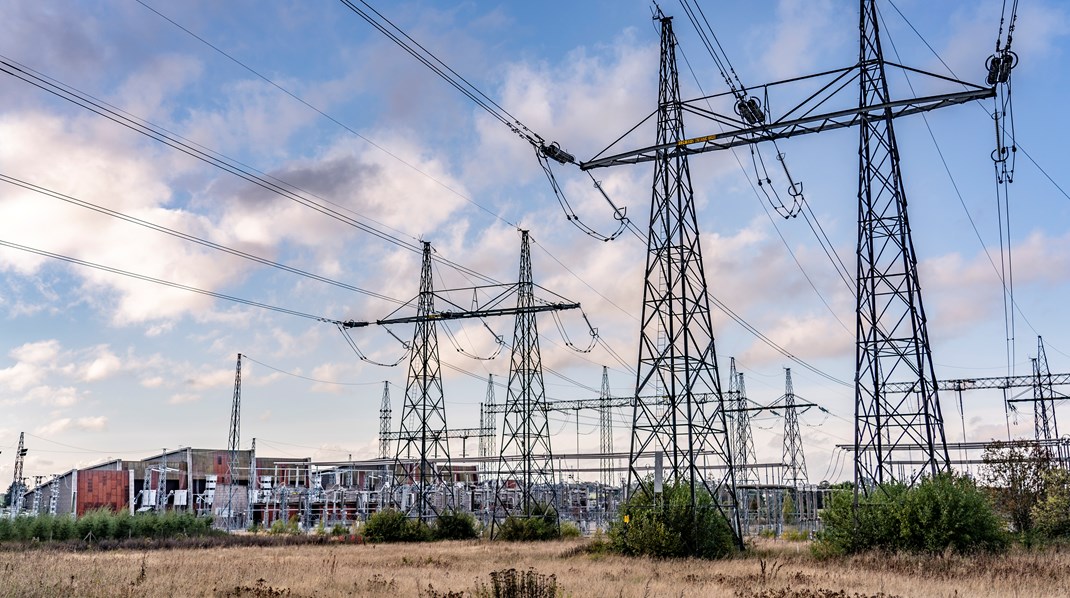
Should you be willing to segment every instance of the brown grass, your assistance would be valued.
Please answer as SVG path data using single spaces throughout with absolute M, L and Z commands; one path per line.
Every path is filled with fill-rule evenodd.
M 441 595 L 451 591 L 468 596 L 493 571 L 517 567 L 555 575 L 564 596 L 788 598 L 993 597 L 1070 597 L 1070 554 L 1054 551 L 1031 552 L 1019 551 L 999 557 L 923 557 L 873 555 L 816 561 L 802 543 L 762 542 L 744 557 L 725 561 L 663 561 L 585 554 L 577 548 L 585 541 L 579 541 L 527 544 L 471 541 L 416 545 L 346 545 L 279 547 L 235 547 L 179 550 L 84 552 L 36 551 L 3 553 L 0 563 L 0 596 L 360 596 L 396 598 L 426 596 L 430 586 Z

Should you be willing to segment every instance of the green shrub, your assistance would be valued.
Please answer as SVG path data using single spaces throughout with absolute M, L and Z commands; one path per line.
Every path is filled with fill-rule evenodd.
M 371 515 L 365 524 L 364 532 L 367 539 L 372 542 L 424 542 L 432 539 L 432 533 L 430 527 L 420 520 L 410 519 L 402 512 L 392 509 L 387 509 Z
M 288 533 L 287 525 L 285 521 L 281 519 L 275 519 L 269 529 L 269 533 L 275 535 L 279 535 Z
M 1050 539 L 1070 537 L 1070 472 L 1060 468 L 1051 470 L 1045 473 L 1044 478 L 1046 490 L 1044 496 L 1031 508 L 1036 531 L 1043 537 Z
M 704 490 L 696 490 L 696 508 L 690 505 L 691 490 L 689 486 L 675 484 L 665 488 L 657 504 L 644 492 L 636 492 L 621 509 L 620 519 L 610 526 L 610 539 L 614 550 L 624 555 L 666 558 L 684 557 L 721 558 L 735 552 L 734 536 L 728 522 L 714 504 L 710 495 Z
M 330 535 L 335 537 L 347 535 L 349 532 L 349 528 L 341 523 L 337 523 L 330 529 Z
M 567 538 L 578 538 L 583 535 L 581 529 L 576 524 L 569 522 L 561 523 L 560 530 L 560 537 L 564 539 Z
M 898 551 L 935 554 L 950 550 L 963 553 L 983 551 L 994 552 L 1006 549 L 1008 540 L 1001 521 L 983 493 L 970 478 L 953 474 L 942 474 L 931 478 L 926 478 L 915 487 L 908 489 L 901 485 L 888 485 L 875 489 L 871 496 L 861 499 L 856 510 L 852 491 L 838 491 L 833 493 L 821 514 L 823 526 L 814 549 L 816 554 L 849 554 L 869 550 Z
M 6 541 L 14 539 L 13 536 L 13 525 L 10 519 L 4 517 L 0 517 L 0 541 Z
M 479 531 L 475 517 L 469 513 L 452 511 L 442 513 L 437 519 L 432 530 L 432 539 L 437 540 L 464 540 L 475 539 L 479 537 Z
M 501 523 L 495 535 L 496 539 L 507 541 L 541 541 L 558 539 L 561 534 L 556 510 L 550 505 L 536 502 L 524 515 L 510 515 Z

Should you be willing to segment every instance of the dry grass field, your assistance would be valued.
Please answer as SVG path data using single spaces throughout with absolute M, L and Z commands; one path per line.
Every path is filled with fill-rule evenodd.
M 816 561 L 802 543 L 763 542 L 744 557 L 723 561 L 661 561 L 585 554 L 578 550 L 584 540 L 531 544 L 455 542 L 417 545 L 340 545 L 255 548 L 251 547 L 141 551 L 65 552 L 42 550 L 0 553 L 0 596 L 245 596 L 359 596 L 399 598 L 438 595 L 469 596 L 494 570 L 532 568 L 556 576 L 561 597 L 646 597 L 833 598 L 910 596 L 927 597 L 1070 597 L 1070 554 L 1052 550 L 1041 552 L 1018 551 L 1001 557 L 944 557 L 938 558 L 869 556 Z

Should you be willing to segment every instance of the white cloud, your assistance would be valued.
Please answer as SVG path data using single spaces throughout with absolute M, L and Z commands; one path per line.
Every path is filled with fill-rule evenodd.
M 39 427 L 35 430 L 36 434 L 47 436 L 52 436 L 71 431 L 85 431 L 98 432 L 106 430 L 107 426 L 107 418 L 103 416 L 88 416 L 90 417 L 70 418 L 61 418 Z

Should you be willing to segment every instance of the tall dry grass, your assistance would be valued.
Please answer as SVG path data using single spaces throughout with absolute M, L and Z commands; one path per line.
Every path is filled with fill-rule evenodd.
M 495 570 L 533 568 L 544 574 L 554 574 L 564 596 L 789 598 L 932 597 L 1070 597 L 1070 554 L 1055 551 L 1033 552 L 1017 551 L 1001 556 L 950 556 L 935 558 L 872 555 L 817 561 L 801 543 L 762 542 L 744 557 L 723 561 L 658 561 L 582 553 L 577 549 L 584 541 L 516 544 L 512 543 L 473 541 L 410 545 L 352 545 L 187 549 L 141 552 L 124 550 L 74 553 L 44 550 L 0 554 L 0 596 L 322 596 L 419 597 L 432 588 L 441 595 L 449 591 L 469 594 Z

